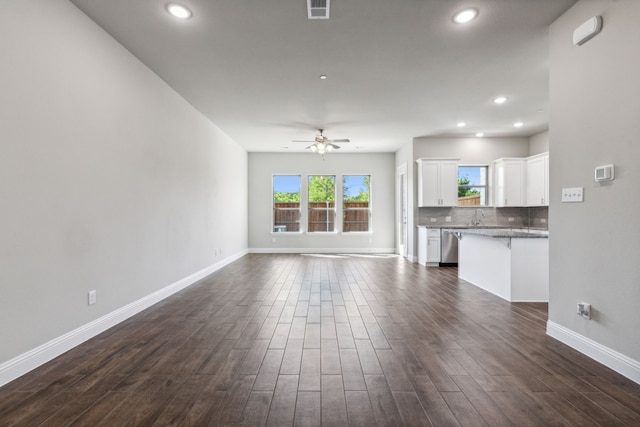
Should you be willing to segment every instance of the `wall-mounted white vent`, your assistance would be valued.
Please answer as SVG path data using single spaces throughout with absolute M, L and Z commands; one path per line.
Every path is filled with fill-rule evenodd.
M 308 19 L 329 19 L 330 15 L 330 0 L 307 0 L 308 15 Z
M 581 25 L 574 31 L 573 36 L 573 41 L 574 45 L 580 46 L 588 41 L 592 38 L 596 36 L 602 29 L 603 21 L 602 16 L 594 16 Z

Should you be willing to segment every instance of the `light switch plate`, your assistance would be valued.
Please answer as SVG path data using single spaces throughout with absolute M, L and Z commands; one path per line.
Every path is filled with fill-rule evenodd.
M 576 187 L 572 188 L 562 188 L 562 203 L 570 203 L 583 202 L 583 187 Z

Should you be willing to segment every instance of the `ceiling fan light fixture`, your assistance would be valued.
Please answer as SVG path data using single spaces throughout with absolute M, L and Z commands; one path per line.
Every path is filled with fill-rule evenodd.
M 332 152 L 341 148 L 340 145 L 336 145 L 335 143 L 347 143 L 351 141 L 348 139 L 329 139 L 323 135 L 323 129 L 318 129 L 319 134 L 315 136 L 314 141 L 293 141 L 296 142 L 311 142 L 311 144 L 305 148 L 311 150 L 311 152 L 321 154 L 323 157 L 325 153 Z
M 476 18 L 478 14 L 478 10 L 474 8 L 471 8 L 460 11 L 453 16 L 453 21 L 458 24 L 462 24 L 467 23 L 471 21 Z

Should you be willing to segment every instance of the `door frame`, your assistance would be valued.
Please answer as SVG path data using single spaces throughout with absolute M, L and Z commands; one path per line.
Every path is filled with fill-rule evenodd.
M 408 255 L 408 239 L 410 238 L 409 227 L 408 172 L 408 168 L 407 161 L 397 166 L 396 173 L 396 237 L 396 250 L 399 255 L 406 258 Z

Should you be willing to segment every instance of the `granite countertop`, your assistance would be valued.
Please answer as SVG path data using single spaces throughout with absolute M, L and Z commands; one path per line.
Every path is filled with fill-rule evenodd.
M 509 228 L 504 226 L 492 225 L 482 225 L 478 226 L 464 225 L 417 225 L 417 227 L 423 227 L 429 229 L 438 229 L 451 230 L 458 234 L 471 234 L 480 235 L 488 237 L 501 238 L 548 238 L 548 229 L 531 227 L 529 228 Z
M 502 226 L 496 225 L 481 225 L 477 226 L 469 225 L 456 225 L 442 224 L 438 225 L 432 224 L 421 224 L 416 227 L 434 228 L 449 229 L 509 229 L 509 227 Z
M 508 229 L 508 227 L 495 225 L 482 225 L 478 226 L 468 225 L 460 225 L 438 224 L 440 225 L 432 224 L 419 224 L 415 227 L 422 227 L 430 229 L 436 229 L 434 228 L 441 229 Z
M 465 228 L 443 227 L 441 228 L 454 230 L 456 234 L 464 235 L 465 234 L 471 234 L 496 238 L 548 238 L 548 230 L 541 229 L 521 228 L 512 229 L 508 228 Z

